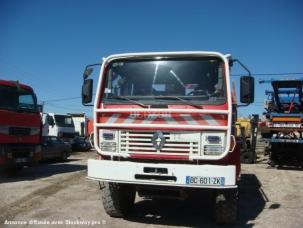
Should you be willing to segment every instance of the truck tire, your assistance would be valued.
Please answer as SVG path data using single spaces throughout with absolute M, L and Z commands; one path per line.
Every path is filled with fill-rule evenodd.
M 222 224 L 235 224 L 237 220 L 238 214 L 238 189 L 228 189 L 217 192 L 215 199 L 215 219 L 217 223 Z
M 276 165 L 280 167 L 283 165 L 282 162 L 280 150 L 279 145 L 274 144 L 274 145 L 272 144 L 270 149 L 269 160 L 269 164 L 271 167 L 275 167 Z
M 129 185 L 130 184 L 125 184 L 106 182 L 101 182 L 100 185 L 102 193 L 102 200 L 105 211 L 109 216 L 114 217 L 123 217 L 127 216 L 130 212 L 133 206 L 135 198 L 136 191 L 135 186 Z
M 255 163 L 255 161 L 253 153 L 250 151 L 245 151 L 247 152 L 242 152 L 241 155 L 241 163 L 250 164 Z

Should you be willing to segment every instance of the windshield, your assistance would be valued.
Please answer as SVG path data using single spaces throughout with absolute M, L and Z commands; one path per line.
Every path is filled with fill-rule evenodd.
M 224 62 L 220 59 L 215 57 L 199 58 L 174 59 L 154 60 L 120 60 L 112 62 L 109 66 L 106 76 L 103 103 L 131 103 L 130 100 L 120 98 L 127 98 L 138 101 L 145 104 L 164 103 L 184 103 L 184 100 L 196 104 L 222 104 L 226 102 L 226 97 L 224 73 Z
M 74 127 L 74 123 L 73 122 L 72 117 L 64 115 L 55 115 L 55 121 L 57 126 L 62 127 Z
M 290 88 L 284 89 L 285 88 L 280 88 L 277 90 L 278 92 L 277 96 L 278 94 L 279 111 L 285 113 L 300 113 L 300 109 L 301 103 L 302 100 L 298 89 L 292 89 L 294 88 L 288 89 Z
M 13 110 L 30 111 L 37 111 L 37 107 L 36 100 L 34 94 L 30 91 L 20 88 L 0 85 L 0 108 L 3 109 Z

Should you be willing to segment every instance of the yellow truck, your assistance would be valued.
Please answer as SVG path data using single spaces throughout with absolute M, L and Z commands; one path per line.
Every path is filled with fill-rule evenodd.
M 252 117 L 246 118 L 238 118 L 236 124 L 236 139 L 240 146 L 241 156 L 241 162 L 244 163 L 255 163 L 256 159 L 256 146 L 257 138 L 258 122 L 259 116 L 257 115 L 252 115 Z

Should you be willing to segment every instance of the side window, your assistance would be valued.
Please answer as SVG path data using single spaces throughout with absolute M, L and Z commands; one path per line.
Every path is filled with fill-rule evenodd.
M 56 125 L 55 124 L 54 118 L 52 116 L 48 115 L 47 115 L 46 119 L 47 117 L 47 123 L 52 126 Z

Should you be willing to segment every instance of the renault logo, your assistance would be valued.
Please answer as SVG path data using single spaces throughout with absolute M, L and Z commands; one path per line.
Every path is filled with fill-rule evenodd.
M 153 134 L 152 141 L 153 145 L 157 151 L 161 150 L 165 143 L 165 139 L 164 135 L 161 131 L 157 131 Z

